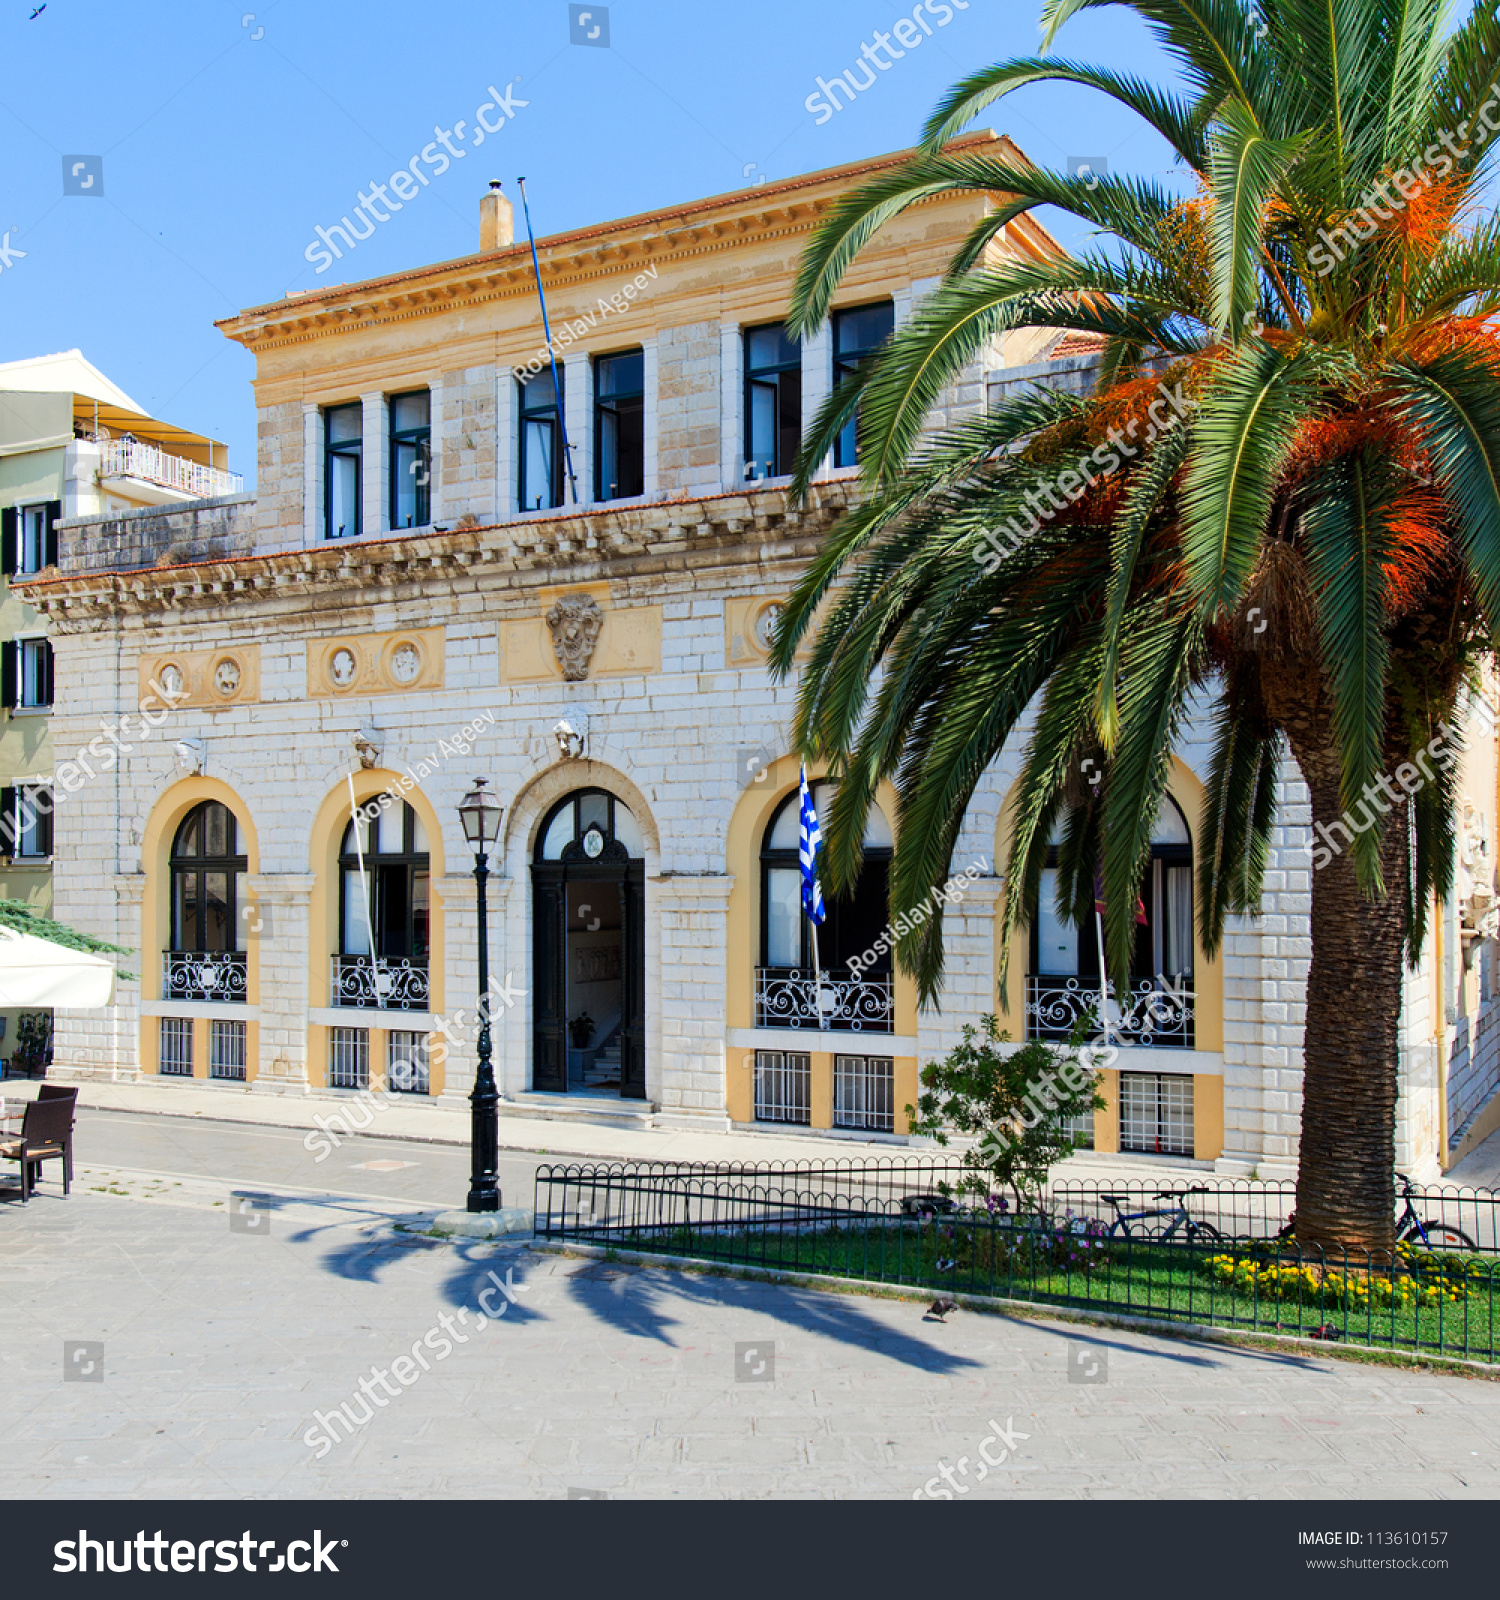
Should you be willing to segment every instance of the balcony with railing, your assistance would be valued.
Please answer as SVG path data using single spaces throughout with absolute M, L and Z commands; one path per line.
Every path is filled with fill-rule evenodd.
M 756 968 L 755 1018 L 757 1027 L 847 1031 L 891 1034 L 895 1028 L 893 980 L 889 973 L 852 977 L 845 971 L 825 971 L 821 975 L 787 968 Z
M 1163 977 L 1134 980 L 1127 993 L 1127 1006 L 1119 1007 L 1113 982 L 1106 985 L 1111 1039 L 1117 1043 L 1145 1048 L 1194 1048 L 1195 1030 L 1194 996 L 1190 976 L 1169 980 Z M 1034 975 L 1027 978 L 1026 1003 L 1026 1032 L 1028 1039 L 1067 1040 L 1082 1021 L 1093 1032 L 1097 1032 L 1101 990 L 1097 978 Z
M 112 439 L 100 441 L 100 478 L 129 477 L 196 499 L 209 499 L 240 494 L 243 489 L 243 476 L 170 454 L 154 445 L 130 439 Z
M 339 954 L 332 957 L 332 1002 L 334 1006 L 385 1010 L 426 1011 L 429 1003 L 428 964 L 403 958 L 371 957 L 367 955 Z
M 163 955 L 163 998 L 167 1000 L 243 1003 L 247 995 L 247 953 L 240 951 L 196 952 L 192 951 L 165 951 Z

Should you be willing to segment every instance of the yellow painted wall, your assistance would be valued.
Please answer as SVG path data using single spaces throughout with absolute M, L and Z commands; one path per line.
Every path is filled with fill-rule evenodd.
M 158 800 L 145 826 L 140 855 L 147 879 L 141 905 L 140 983 L 142 1000 L 162 1000 L 162 958 L 171 937 L 171 892 L 170 851 L 176 832 L 186 815 L 199 803 L 212 800 L 224 803 L 237 819 L 244 849 L 247 879 L 259 872 L 258 838 L 248 807 L 232 789 L 217 779 L 199 775 L 179 780 Z M 140 1025 L 139 1061 L 142 1073 L 154 1074 L 159 1071 L 160 1018 L 143 1016 Z M 208 1017 L 194 1018 L 194 1079 L 208 1078 L 210 1029 Z M 258 1006 L 260 995 L 259 950 L 255 940 L 246 940 L 246 1003 Z M 246 1022 L 246 1083 L 252 1082 L 258 1073 L 258 1022 Z
M 312 827 L 309 866 L 315 880 L 309 903 L 309 953 L 308 992 L 310 1008 L 327 1008 L 331 1002 L 331 956 L 339 950 L 339 849 L 350 818 L 350 792 L 347 780 L 330 791 L 319 808 Z M 444 1010 L 445 904 L 437 885 L 445 870 L 441 826 L 436 812 L 422 791 L 401 774 L 384 768 L 363 769 L 352 777 L 355 807 L 387 791 L 410 804 L 423 822 L 428 837 L 430 913 L 429 1010 L 436 1014 Z M 329 1031 L 325 1025 L 308 1024 L 308 1080 L 311 1087 L 327 1087 Z M 372 1090 L 384 1088 L 386 1064 L 386 1029 L 369 1029 L 369 1082 Z M 429 1096 L 441 1093 L 446 1075 L 435 1067 L 429 1073 Z M 393 1015 L 391 1028 L 402 1030 Z

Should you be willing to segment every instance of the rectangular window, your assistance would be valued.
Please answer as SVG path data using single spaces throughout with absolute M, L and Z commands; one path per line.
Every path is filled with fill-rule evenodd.
M 1121 1072 L 1119 1082 L 1120 1147 L 1122 1151 L 1188 1156 L 1194 1154 L 1193 1079 L 1188 1075 Z
M 6 791 L 6 805 L 5 834 L 14 841 L 13 856 L 18 859 L 45 859 L 52 854 L 53 844 L 52 791 L 49 785 L 21 785 Z
M 425 1095 L 429 1093 L 429 1071 L 426 1034 L 417 1032 L 393 1030 L 388 1034 L 387 1055 L 387 1091 Z
M 1070 1139 L 1075 1149 L 1093 1149 L 1095 1144 L 1095 1114 L 1091 1111 L 1075 1117 L 1063 1118 L 1062 1125 L 1064 1134 Z
M 390 523 L 392 529 L 419 527 L 430 524 L 430 393 L 422 391 L 392 396 L 389 403 L 391 492 Z
M 757 1050 L 755 1059 L 754 1116 L 757 1121 L 808 1125 L 810 1121 L 810 1058 L 808 1054 Z
M 25 639 L 15 641 L 18 658 L 17 687 L 17 703 L 20 708 L 33 709 L 49 707 L 52 703 L 52 666 L 53 652 L 49 641 L 45 639 Z
M 333 1088 L 352 1089 L 368 1089 L 369 1034 L 367 1029 L 335 1027 L 329 1030 L 329 1086 Z
M 0 514 L 0 564 L 7 575 L 36 573 L 57 562 L 57 537 L 55 525 L 62 512 L 61 500 L 54 500 L 21 507 L 6 507 Z
M 894 1060 L 890 1058 L 836 1055 L 835 1060 L 834 1089 L 834 1126 L 880 1132 L 894 1132 Z
M 325 536 L 331 539 L 358 536 L 361 532 L 362 434 L 362 406 L 356 403 L 327 409 L 325 415 Z
M 214 1079 L 243 1081 L 246 1075 L 246 1024 L 242 1021 L 214 1019 L 210 1023 L 210 1051 L 209 1076 Z
M 160 1021 L 159 1071 L 161 1075 L 193 1077 L 193 1019 L 163 1017 Z
M 522 512 L 552 508 L 562 505 L 564 457 L 561 427 L 557 403 L 559 393 L 565 394 L 566 369 L 559 363 L 556 374 L 556 387 L 550 366 L 525 383 L 518 383 L 520 426 L 519 453 L 519 506 Z
M 644 492 L 644 355 L 640 350 L 596 359 L 594 367 L 596 393 L 595 416 L 596 470 L 595 498 L 602 502 L 638 496 Z
M 853 377 L 862 363 L 879 349 L 894 330 L 894 303 L 888 302 L 835 312 L 833 316 L 834 383 L 835 389 Z M 838 468 L 858 464 L 857 413 L 850 417 L 838 436 L 835 447 L 834 464 Z
M 801 421 L 801 344 L 788 338 L 783 326 L 779 324 L 745 331 L 746 479 L 753 480 L 790 474 L 800 447 Z

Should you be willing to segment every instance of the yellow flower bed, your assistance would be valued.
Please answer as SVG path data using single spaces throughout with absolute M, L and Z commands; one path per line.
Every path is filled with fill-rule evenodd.
M 1371 1308 L 1420 1309 L 1460 1303 L 1470 1298 L 1470 1273 L 1467 1263 L 1442 1264 L 1439 1281 L 1423 1283 L 1419 1277 L 1364 1274 L 1311 1265 L 1238 1258 L 1228 1253 L 1209 1257 L 1204 1266 L 1212 1280 L 1245 1295 L 1357 1311 Z

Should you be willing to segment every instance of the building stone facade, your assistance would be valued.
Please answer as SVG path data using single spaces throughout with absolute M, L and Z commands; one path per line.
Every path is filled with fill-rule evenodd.
M 996 1002 L 998 869 L 1019 751 L 1008 749 L 979 788 L 952 865 L 966 888 L 944 914 L 949 970 L 941 1008 L 922 1012 L 904 975 L 845 970 L 869 909 L 848 912 L 826 981 L 810 976 L 783 908 L 795 684 L 772 680 L 765 642 L 775 611 L 856 489 L 853 468 L 829 462 L 801 506 L 788 505 L 784 474 L 746 478 L 776 379 L 755 377 L 748 334 L 780 324 L 809 233 L 843 191 L 901 159 L 895 156 L 539 241 L 578 495 L 565 484 L 548 394 L 517 382 L 541 339 L 529 254 L 504 229 L 482 255 L 255 307 L 221 325 L 257 357 L 260 468 L 255 498 L 64 520 L 58 568 L 27 585 L 60 653 L 56 746 L 73 753 L 112 718 L 123 752 L 107 771 L 58 765 L 56 913 L 139 952 L 141 979 L 110 1012 L 59 1019 L 58 1068 L 74 1075 L 216 1077 L 253 1092 L 339 1095 L 361 1086 L 455 1099 L 472 1085 L 477 982 L 474 883 L 456 808 L 481 773 L 506 805 L 489 892 L 496 1063 L 506 1116 L 568 1114 L 705 1127 L 805 1126 L 812 1135 L 902 1138 L 919 1068 L 997 1003 L 1014 1038 L 1042 1025 L 1046 1004 L 1077 1004 L 1079 987 L 1017 935 L 1004 1002 Z M 1140 1027 L 1108 1075 L 1093 1144 L 1273 1176 L 1295 1162 L 1311 866 L 1306 793 L 1289 767 L 1261 917 L 1236 920 L 1212 960 L 1175 909 L 1176 972 L 1192 985 L 1167 1027 Z M 1499 1124 L 1492 929 L 1481 923 L 1496 792 L 1493 727 L 1471 742 L 1475 896 L 1436 927 L 1427 961 L 1409 979 L 1403 1043 L 1402 1162 L 1426 1174 Z M 842 312 L 884 307 L 895 324 L 911 315 L 987 202 L 966 196 L 923 203 L 886 227 L 841 285 L 833 321 L 799 347 L 800 416 L 809 419 L 833 386 Z M 1088 353 L 1039 335 L 1005 335 L 943 397 L 931 425 L 949 424 L 1020 382 L 1086 383 Z M 1167 928 L 1175 864 L 1190 858 L 1209 746 L 1197 732 L 1176 753 L 1154 905 Z M 557 619 L 571 608 L 599 619 L 580 677 L 558 649 Z M 161 726 L 135 718 L 143 675 L 188 686 Z M 1057 247 L 1025 217 L 996 237 L 996 256 L 1037 256 Z M 425 397 L 426 441 L 403 458 L 395 403 Z M 878 863 L 895 807 L 886 795 L 866 837 Z M 649 285 L 620 310 L 624 282 Z

